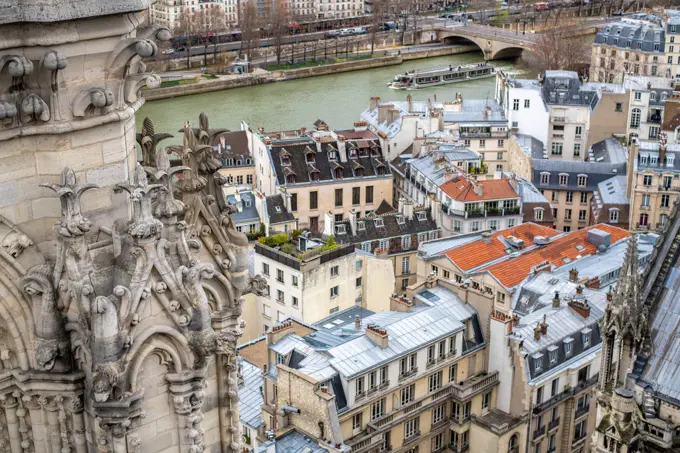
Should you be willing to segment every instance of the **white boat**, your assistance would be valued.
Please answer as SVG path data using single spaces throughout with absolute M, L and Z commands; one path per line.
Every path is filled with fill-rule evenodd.
M 414 89 L 446 84 L 495 76 L 495 68 L 486 63 L 463 65 L 451 65 L 447 67 L 408 72 L 396 75 L 393 81 L 387 85 L 393 89 Z

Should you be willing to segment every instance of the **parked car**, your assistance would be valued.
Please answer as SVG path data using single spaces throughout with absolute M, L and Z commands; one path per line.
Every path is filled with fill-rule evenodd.
M 330 30 L 325 34 L 330 37 L 335 37 L 340 35 L 340 31 L 338 30 Z
M 611 14 L 614 16 L 622 16 L 624 15 L 624 11 L 621 9 L 615 11 Z

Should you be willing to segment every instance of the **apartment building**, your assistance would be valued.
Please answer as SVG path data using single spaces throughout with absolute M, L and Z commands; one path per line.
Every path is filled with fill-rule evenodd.
M 229 8 L 233 10 L 234 6 L 232 0 L 159 0 L 151 5 L 149 9 L 149 19 L 152 24 L 158 25 L 166 27 L 172 31 L 181 25 L 182 15 L 189 15 L 206 10 L 210 10 L 216 7 L 219 12 L 214 14 L 224 14 L 226 25 L 236 25 L 236 19 L 235 13 L 227 13 L 225 9 L 225 4 L 230 1 Z
M 214 147 L 219 156 L 221 166 L 219 173 L 225 178 L 228 185 L 236 185 L 241 186 L 245 184 L 252 188 L 256 187 L 255 182 L 256 175 L 255 166 L 255 161 L 248 145 L 247 134 L 243 131 L 221 133 L 217 143 Z
M 629 159 L 629 166 L 631 170 L 628 175 L 627 186 L 627 195 L 630 201 L 630 229 L 636 231 L 661 231 L 668 221 L 672 210 L 680 192 L 680 181 L 677 177 L 680 173 L 680 163 L 676 163 L 676 158 L 680 160 L 680 144 L 674 143 L 667 144 L 662 136 L 660 141 L 656 142 L 649 141 L 636 143 L 630 148 Z
M 645 76 L 657 76 L 670 77 L 671 66 L 667 62 L 665 52 L 666 40 L 663 22 L 659 17 L 651 15 L 635 15 L 639 18 L 624 18 L 616 22 L 610 23 L 596 35 L 592 48 L 590 79 L 595 82 L 622 83 L 626 74 Z
M 313 323 L 333 313 L 357 305 L 378 311 L 387 309 L 389 305 L 389 296 L 394 290 L 394 274 L 390 260 L 358 251 L 353 245 L 342 246 L 326 250 L 325 243 L 304 235 L 291 242 L 273 248 L 259 242 L 255 244 L 254 271 L 264 277 L 267 283 L 267 296 L 257 296 L 257 308 L 252 319 L 246 319 L 248 323 L 257 323 L 259 332 L 265 332 L 275 324 L 285 319 L 293 319 L 308 323 Z
M 256 178 L 258 189 L 268 195 L 284 192 L 290 198 L 289 209 L 298 221 L 298 228 L 318 232 L 323 231 L 324 214 L 328 212 L 332 213 L 336 221 L 340 222 L 347 217 L 352 208 L 360 217 L 375 211 L 383 200 L 391 200 L 393 191 L 393 181 L 390 167 L 383 157 L 378 137 L 364 126 L 358 126 L 351 130 L 341 131 L 318 130 L 309 132 L 304 129 L 266 134 L 263 128 L 255 131 L 243 123 L 242 128 L 246 131 L 251 152 L 254 156 L 256 165 Z
M 334 19 L 355 17 L 364 15 L 364 0 L 318 0 L 318 5 L 314 5 L 319 9 L 315 9 L 318 19 Z
M 410 298 L 393 297 L 391 310 L 375 313 L 354 308 L 319 321 L 307 335 L 297 335 L 289 322 L 275 326 L 267 336 L 267 358 L 265 372 L 263 416 L 265 428 L 277 436 L 291 429 L 306 433 L 311 447 L 317 444 L 333 452 L 363 453 L 380 450 L 431 453 L 449 449 L 456 452 L 471 450 L 504 453 L 525 444 L 526 424 L 524 418 L 508 416 L 495 410 L 497 373 L 488 373 L 482 355 L 485 345 L 478 315 L 473 308 L 444 287 L 433 285 Z M 239 352 L 250 354 L 247 346 Z
M 624 86 L 630 94 L 630 105 L 627 135 L 629 145 L 635 137 L 641 140 L 657 140 L 661 131 L 661 126 L 664 110 L 665 101 L 673 94 L 671 79 L 660 77 L 642 77 L 626 76 Z
M 440 233 L 438 226 L 433 218 L 431 209 L 426 209 L 422 206 L 416 206 L 407 200 L 401 199 L 396 210 L 389 206 L 382 206 L 379 214 L 364 217 L 360 217 L 352 210 L 347 221 L 336 221 L 331 214 L 326 214 L 324 236 L 329 238 L 332 234 L 337 243 L 344 244 L 352 244 L 365 253 L 371 253 L 390 260 L 395 282 L 394 290 L 402 290 L 416 282 L 416 255 L 419 247 L 423 242 L 438 238 Z
M 586 149 L 590 150 L 593 145 L 607 139 L 614 138 L 620 139 L 628 136 L 628 130 L 630 123 L 630 117 L 631 94 L 620 84 L 598 83 L 593 82 L 585 85 L 597 91 L 600 99 L 591 114 Z
M 680 79 L 680 13 L 676 10 L 667 10 L 666 13 L 670 15 L 666 21 L 665 38 L 666 38 L 665 53 L 666 62 L 669 67 L 670 76 L 677 80 Z
M 502 71 L 497 71 L 496 84 L 496 99 L 502 105 L 512 132 L 534 137 L 542 143 L 548 143 L 549 119 L 550 115 L 548 105 L 543 101 L 541 86 L 538 80 L 524 79 L 517 79 Z
M 664 111 L 661 128 L 666 135 L 666 140 L 670 143 L 680 143 L 680 92 L 675 92 L 669 96 L 664 104 Z
M 629 229 L 630 209 L 630 201 L 627 196 L 627 179 L 625 175 L 614 176 L 599 183 L 591 198 L 590 215 L 590 224 L 607 223 L 625 229 Z

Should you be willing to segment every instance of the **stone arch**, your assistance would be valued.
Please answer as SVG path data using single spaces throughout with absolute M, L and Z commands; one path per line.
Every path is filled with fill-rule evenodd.
M 130 364 L 129 369 L 129 390 L 134 393 L 139 390 L 138 385 L 138 381 L 141 367 L 146 359 L 150 354 L 157 354 L 161 359 L 161 363 L 167 366 L 172 365 L 174 373 L 180 373 L 185 369 L 190 368 L 192 363 L 190 353 L 186 347 L 177 343 L 174 339 L 167 335 L 160 333 L 155 333 L 145 341 L 142 345 L 138 347 Z
M 498 50 L 491 55 L 490 59 L 494 60 L 497 59 L 503 59 L 517 57 L 521 56 L 526 49 L 524 47 L 516 46 L 509 46 Z
M 453 35 L 443 36 L 440 40 L 443 43 L 450 44 L 473 45 L 479 47 L 480 51 L 484 52 L 484 44 L 477 41 L 464 36 L 457 35 Z
M 34 343 L 33 339 L 35 330 L 32 309 L 24 294 L 12 281 L 18 281 L 7 275 L 4 271 L 0 271 L 0 324 L 6 331 L 2 338 L 11 341 L 12 348 L 7 347 L 7 350 L 16 355 L 16 364 L 21 370 L 26 371 L 36 366 L 34 354 L 29 353 L 27 346 Z M 7 269 L 6 260 L 0 260 L 0 269 Z

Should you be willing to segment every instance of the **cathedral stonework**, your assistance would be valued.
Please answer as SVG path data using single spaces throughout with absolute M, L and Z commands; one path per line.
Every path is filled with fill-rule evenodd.
M 182 145 L 163 148 L 158 144 L 170 134 L 156 133 L 149 119 L 135 137 L 134 114 L 143 103 L 139 89 L 160 82 L 157 76 L 146 73 L 141 59 L 157 53 L 157 41 L 170 38 L 167 30 L 155 28 L 137 31 L 145 4 L 135 0 L 87 5 L 77 0 L 62 2 L 70 11 L 59 11 L 55 1 L 45 0 L 38 5 L 31 1 L 1 19 L 0 66 L 0 167 L 0 421 L 0 451 L 13 453 L 158 452 L 240 452 L 242 448 L 238 410 L 236 344 L 244 326 L 240 318 L 244 294 L 263 290 L 262 280 L 249 275 L 247 238 L 233 227 L 211 145 L 219 130 L 209 128 L 207 116 L 201 115 L 198 128 L 184 128 Z M 136 142 L 140 146 L 142 159 L 138 163 Z

